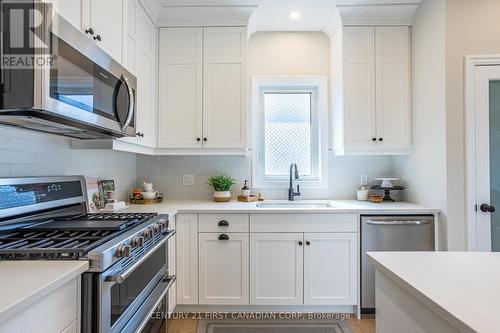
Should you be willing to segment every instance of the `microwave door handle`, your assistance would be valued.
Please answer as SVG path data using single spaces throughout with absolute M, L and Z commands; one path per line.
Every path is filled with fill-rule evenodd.
M 175 230 L 171 230 L 168 235 L 164 238 L 151 249 L 143 256 L 136 262 L 124 270 L 115 275 L 111 275 L 106 277 L 106 281 L 110 282 L 114 282 L 119 284 L 125 281 L 134 271 L 160 247 L 163 246 L 168 239 L 175 234 Z
M 127 117 L 123 125 L 122 126 L 122 131 L 126 131 L 126 130 L 129 126 L 133 116 L 134 112 L 134 104 L 135 102 L 133 90 L 126 76 L 122 75 L 121 78 L 125 85 L 127 90 L 129 107 L 128 110 Z

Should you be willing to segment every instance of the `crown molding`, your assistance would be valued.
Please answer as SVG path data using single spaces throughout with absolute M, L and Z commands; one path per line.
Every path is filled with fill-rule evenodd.
M 159 27 L 199 26 L 247 26 L 252 14 L 258 5 L 214 5 L 192 6 L 174 6 L 170 5 L 162 7 L 158 16 L 157 23 Z
M 412 26 L 415 12 L 421 0 L 403 1 L 398 1 L 386 2 L 384 3 L 372 4 L 365 1 L 361 5 L 361 1 L 356 5 L 337 5 L 338 10 L 342 19 L 342 24 L 347 26 L 352 25 L 405 25 Z

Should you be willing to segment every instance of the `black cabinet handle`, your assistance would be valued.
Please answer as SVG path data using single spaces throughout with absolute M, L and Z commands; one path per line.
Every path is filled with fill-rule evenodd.
M 229 225 L 228 221 L 224 220 L 221 220 L 218 224 L 219 227 L 228 227 Z
M 86 33 L 92 35 L 94 35 L 94 31 L 93 28 L 89 27 L 91 28 L 86 29 L 85 32 Z
M 306 245 L 309 246 L 311 244 L 310 241 L 306 241 Z
M 379 138 L 379 141 L 383 141 L 383 138 Z
M 374 141 L 378 140 L 374 137 L 372 139 L 372 141 L 376 142 Z
M 302 240 L 301 242 L 300 240 L 298 243 L 299 246 L 302 246 L 303 244 Z
M 218 236 L 218 240 L 229 240 L 229 236 L 226 234 L 221 234 Z
M 200 142 L 201 140 L 201 138 L 197 138 L 196 141 Z
M 493 206 L 486 204 L 481 204 L 480 209 L 483 212 L 487 212 L 492 213 L 496 211 L 496 208 Z
M 93 38 L 95 39 L 93 40 L 102 41 L 102 39 L 100 35 L 95 36 Z
M 207 138 L 203 138 L 203 141 L 206 142 L 207 142 Z
M 144 134 L 140 132 L 138 132 L 137 131 L 136 136 L 143 138 L 144 136 Z

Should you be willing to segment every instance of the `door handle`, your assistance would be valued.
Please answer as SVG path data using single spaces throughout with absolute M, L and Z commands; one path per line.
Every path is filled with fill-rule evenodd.
M 124 132 L 128 128 L 133 116 L 134 112 L 134 103 L 135 103 L 133 90 L 130 84 L 128 78 L 123 75 L 122 74 L 121 79 L 124 83 L 127 90 L 128 97 L 129 101 L 129 107 L 126 120 L 122 126 L 122 131 Z
M 431 223 L 431 221 L 380 221 L 368 220 L 364 223 L 371 225 L 385 225 L 389 226 L 408 225 L 427 225 Z
M 492 213 L 496 211 L 496 208 L 494 206 L 486 204 L 481 204 L 480 209 L 483 213 L 484 212 Z

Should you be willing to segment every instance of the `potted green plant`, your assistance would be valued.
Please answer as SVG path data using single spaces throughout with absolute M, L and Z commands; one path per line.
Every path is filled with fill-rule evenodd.
M 214 188 L 214 192 L 213 197 L 214 201 L 219 202 L 228 202 L 231 198 L 230 187 L 236 183 L 235 179 L 228 176 L 220 175 L 209 178 L 208 183 L 210 185 Z

